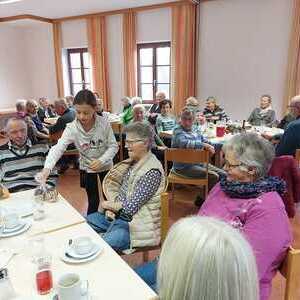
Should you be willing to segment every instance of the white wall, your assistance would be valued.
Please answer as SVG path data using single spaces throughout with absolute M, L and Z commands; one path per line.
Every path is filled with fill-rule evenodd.
M 62 47 L 65 48 L 79 48 L 88 47 L 88 41 L 87 32 L 86 21 L 83 19 L 79 19 L 81 20 L 67 21 L 62 23 Z
M 274 108 L 280 116 L 282 110 L 282 106 L 289 40 L 292 16 L 292 0 L 250 0 L 218 0 L 200 3 L 200 35 L 198 77 L 198 97 L 204 99 L 210 95 L 216 96 L 222 105 L 233 119 L 242 119 L 247 118 L 250 112 L 258 103 L 260 95 L 267 93 L 272 95 Z
M 36 98 L 44 96 L 49 97 L 50 100 L 55 100 L 57 96 L 57 89 L 56 78 L 55 63 L 53 43 L 53 36 L 52 25 L 44 23 L 40 23 L 39 25 L 26 29 L 25 29 L 24 33 L 26 49 L 26 57 L 28 65 L 28 75 L 31 82 L 32 88 L 32 92 L 31 97 Z
M 0 24 L 0 38 L 1 42 L 0 53 L 0 109 L 9 108 L 13 108 L 15 104 L 16 99 L 29 97 L 32 93 L 32 83 L 28 75 L 28 66 L 26 56 L 26 51 L 24 51 L 24 37 L 21 31 L 4 23 L 5 24 Z
M 170 41 L 172 36 L 171 29 L 171 8 L 162 8 L 164 9 L 159 9 L 143 11 L 137 14 L 137 43 L 156 42 L 166 41 Z
M 22 98 L 38 98 L 42 96 L 46 96 L 54 100 L 57 96 L 56 77 L 55 72 L 52 26 L 44 23 L 38 22 L 38 24 L 32 24 L 24 26 L 8 23 L 0 24 L 0 39 L 5 42 L 1 43 L 0 52 L 0 109 L 9 108 L 14 108 L 16 100 Z

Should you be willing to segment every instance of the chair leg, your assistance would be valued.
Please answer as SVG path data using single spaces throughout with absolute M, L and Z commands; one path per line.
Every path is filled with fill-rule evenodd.
M 175 184 L 173 183 L 171 184 L 172 190 L 171 194 L 172 192 L 172 201 L 175 201 L 174 194 L 175 188 Z
M 149 261 L 149 251 L 144 251 L 143 254 L 143 261 L 144 263 Z

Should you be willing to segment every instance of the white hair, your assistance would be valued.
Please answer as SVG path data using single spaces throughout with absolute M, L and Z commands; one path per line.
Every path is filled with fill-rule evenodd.
M 135 97 L 131 98 L 131 105 L 134 106 L 138 104 L 142 104 L 142 98 L 140 97 Z
M 26 104 L 27 100 L 23 99 L 18 99 L 16 102 L 16 109 L 18 112 L 21 111 L 25 111 L 26 109 Z
M 159 261 L 158 270 L 158 292 L 160 300 L 258 300 L 258 279 L 255 259 L 251 248 L 249 244 L 237 230 L 225 223 L 212 218 L 194 216 L 182 219 L 173 225 L 163 245 Z
M 144 114 L 146 110 L 145 109 L 144 105 L 140 104 L 136 104 L 133 108 L 133 113 L 135 113 L 137 111 L 142 111 Z
M 226 142 L 222 148 L 223 152 L 231 151 L 234 153 L 235 157 L 241 164 L 240 168 L 242 169 L 246 167 L 246 172 L 249 167 L 254 167 L 256 171 L 256 177 L 259 178 L 266 176 L 271 166 L 272 161 L 275 155 L 274 148 L 272 144 L 268 141 L 262 137 L 255 133 L 245 133 L 236 135 Z

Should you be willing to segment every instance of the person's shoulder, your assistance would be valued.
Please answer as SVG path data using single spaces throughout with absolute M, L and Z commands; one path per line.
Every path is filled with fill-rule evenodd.
M 174 137 L 175 135 L 182 134 L 183 133 L 183 129 L 181 125 L 178 125 L 174 128 L 173 133 Z
M 285 131 L 286 132 L 292 131 L 296 129 L 297 131 L 300 130 L 300 118 L 299 118 L 295 120 L 290 122 L 287 127 Z
M 8 142 L 2 145 L 0 145 L 0 151 L 8 150 L 9 149 Z

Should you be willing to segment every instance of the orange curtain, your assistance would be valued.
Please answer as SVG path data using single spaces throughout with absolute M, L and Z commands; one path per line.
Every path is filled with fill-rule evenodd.
M 107 52 L 106 27 L 105 16 L 100 16 L 98 17 L 92 17 L 87 19 L 88 43 L 88 47 L 91 58 L 92 74 L 92 86 L 94 91 L 99 93 L 102 97 L 105 111 L 111 111 L 111 106 L 109 86 L 108 67 Z
M 292 97 L 298 95 L 300 92 L 300 0 L 294 0 L 294 10 L 293 23 L 290 41 L 288 59 L 287 76 L 286 81 L 286 85 L 284 101 L 284 110 L 285 112 L 287 107 Z
M 174 109 L 176 114 L 179 114 L 182 109 L 185 105 L 185 100 L 190 96 L 195 96 L 196 72 L 196 41 L 197 35 L 196 26 L 197 6 L 191 3 L 189 3 L 172 7 L 172 44 L 171 48 L 172 56 L 172 100 L 174 104 Z
M 62 41 L 61 26 L 61 22 L 54 22 L 53 25 L 53 33 L 54 49 L 55 61 L 56 75 L 57 87 L 58 97 L 64 97 L 63 73 L 62 62 Z
M 123 18 L 123 46 L 124 68 L 124 72 L 125 94 L 127 96 L 132 97 L 137 95 L 137 55 L 136 32 L 136 13 L 132 11 L 128 12 L 129 13 L 124 13 Z

